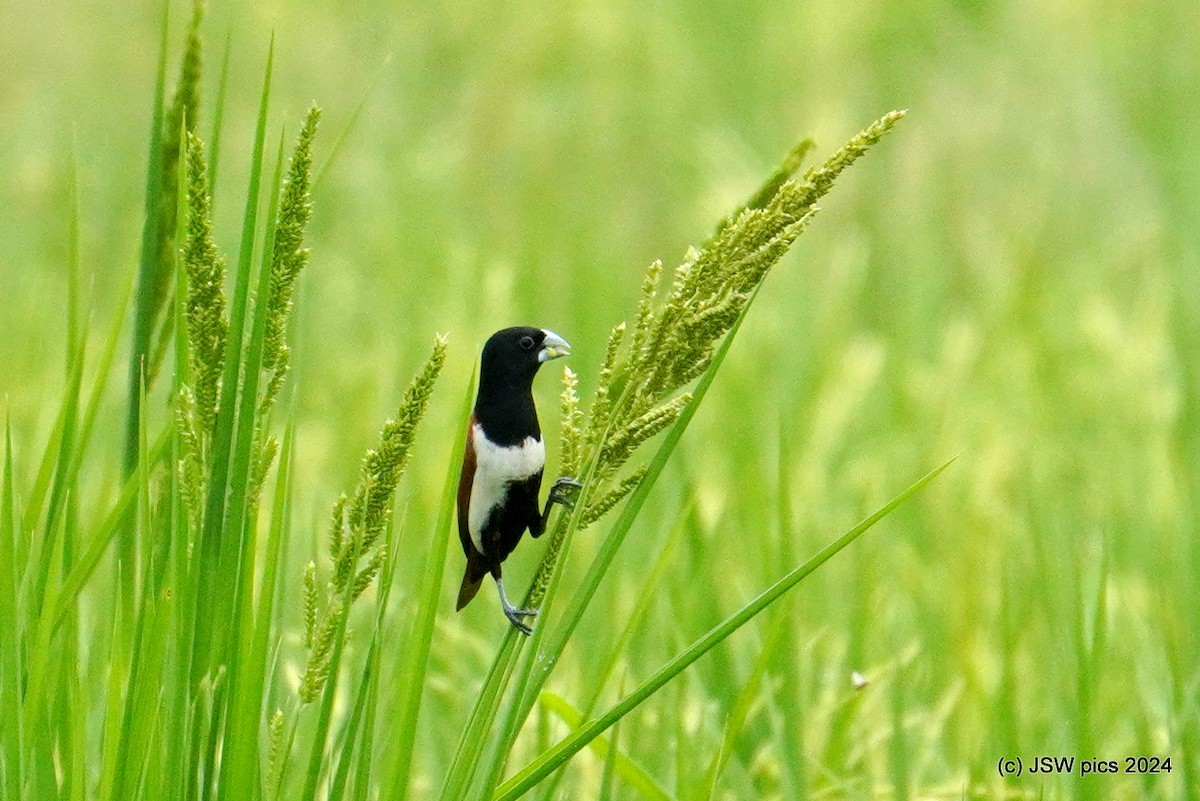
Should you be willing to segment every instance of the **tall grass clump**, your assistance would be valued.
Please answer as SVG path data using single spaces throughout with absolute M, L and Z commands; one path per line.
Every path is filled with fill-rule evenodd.
M 336 754 L 339 786 L 353 786 L 343 727 L 330 728 L 339 655 L 348 634 L 349 607 L 382 574 L 375 617 L 380 625 L 390 583 L 388 538 L 399 532 L 391 518 L 392 501 L 446 354 L 441 337 L 367 457 L 357 487 L 335 505 L 337 517 L 331 537 L 331 572 L 321 594 L 313 565 L 306 580 L 308 666 L 295 684 L 278 658 L 287 625 L 281 612 L 291 523 L 295 428 L 290 412 L 275 420 L 290 366 L 288 332 L 297 282 L 310 259 L 304 236 L 312 214 L 312 174 L 320 111 L 314 105 L 303 118 L 289 152 L 283 134 L 271 162 L 266 147 L 274 47 L 266 59 L 237 256 L 225 258 L 212 217 L 215 171 L 195 126 L 200 67 L 200 6 L 194 6 L 180 87 L 168 113 L 162 91 L 168 39 L 165 15 L 150 159 L 143 257 L 126 297 L 136 319 L 130 369 L 132 454 L 122 457 L 129 474 L 89 508 L 79 503 L 79 473 L 91 463 L 87 448 L 124 324 L 124 314 L 115 317 L 85 397 L 87 331 L 80 329 L 74 289 L 68 309 L 68 387 L 31 488 L 21 487 L 12 433 L 7 433 L 0 487 L 0 729 L 0 796 L 4 799 L 233 799 L 279 797 L 300 737 L 311 746 L 286 793 L 312 796 Z M 150 390 L 158 360 L 171 368 L 167 415 Z M 360 692 L 358 709 L 370 730 L 375 706 Z M 380 655 L 377 625 L 369 640 L 376 678 Z M 107 585 L 99 568 L 107 559 L 114 569 Z M 77 238 L 79 213 L 73 207 L 70 231 Z M 271 698 L 293 698 L 286 710 Z
M 580 723 L 573 732 L 506 781 L 501 781 L 518 736 L 654 484 L 712 382 L 767 275 L 817 213 L 817 202 L 831 189 L 838 176 L 900 122 L 904 112 L 892 112 L 862 131 L 823 163 L 795 176 L 812 144 L 802 141 L 747 203 L 728 216 L 701 247 L 690 248 L 665 287 L 663 263 L 655 262 L 647 269 L 633 323 L 621 322 L 611 330 L 588 411 L 581 410 L 577 376 L 568 368 L 564 373 L 561 434 L 562 472 L 582 477 L 583 487 L 572 513 L 560 515 L 550 531 L 550 543 L 525 600 L 525 605 L 543 609 L 527 649 L 514 630 L 508 630 L 461 737 L 442 789 L 442 799 L 485 797 L 515 799 L 546 778 L 592 740 L 764 609 L 941 471 L 939 467 L 693 643 L 605 713 Z M 573 535 L 625 502 L 622 512 L 600 545 L 596 556 L 557 619 L 548 614 L 559 592 L 564 556 Z M 637 459 L 639 448 L 663 431 L 667 433 L 649 459 Z

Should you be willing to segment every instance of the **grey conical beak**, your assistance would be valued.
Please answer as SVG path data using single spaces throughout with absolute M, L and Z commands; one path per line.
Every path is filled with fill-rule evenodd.
M 564 356 L 569 355 L 570 351 L 570 345 L 563 338 L 552 332 L 547 330 L 543 330 L 545 337 L 541 349 L 538 353 L 538 362 L 544 362 Z

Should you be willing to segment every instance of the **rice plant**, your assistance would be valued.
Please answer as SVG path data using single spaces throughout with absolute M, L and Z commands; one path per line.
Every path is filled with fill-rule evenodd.
M 1176 798 L 1197 794 L 1195 495 L 1194 243 L 1188 225 L 1192 100 L 1177 91 L 1195 11 L 1152 0 L 1133 27 L 1078 2 L 1068 48 L 1055 10 L 948 7 L 938 27 L 902 4 L 768 9 L 671 0 L 654 6 L 508 7 L 464 14 L 433 4 L 361 4 L 353 21 L 311 4 L 272 10 L 174 3 L 149 35 L 163 49 L 146 64 L 125 43 L 146 38 L 139 12 L 14 8 L 7 147 L 2 149 L 6 314 L 4 458 L 0 468 L 0 799 L 425 799 Z M 458 571 L 453 502 L 477 336 L 522 321 L 551 325 L 576 346 L 556 405 L 539 396 L 552 468 L 583 480 L 577 504 L 513 557 L 506 579 L 542 610 L 528 638 L 471 609 L 456 615 L 445 571 Z M 1158 757 L 1157 772 L 999 777 L 998 758 L 1057 753 L 1093 758 Z M 825 159 L 806 138 L 772 171 L 763 159 L 805 115 L 823 136 L 903 103 Z M 244 97 L 268 24 L 280 25 L 257 96 Z M 143 107 L 150 126 L 131 138 L 112 109 Z M 203 32 L 229 24 L 225 53 L 214 58 Z M 74 147 L 62 133 L 57 112 L 78 116 Z M 367 79 L 360 72 L 386 50 L 395 60 Z

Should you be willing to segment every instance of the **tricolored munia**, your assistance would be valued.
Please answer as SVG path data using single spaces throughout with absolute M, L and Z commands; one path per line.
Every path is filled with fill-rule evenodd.
M 488 339 L 482 351 L 477 399 L 469 422 L 457 499 L 458 531 L 467 562 L 457 602 L 458 611 L 471 601 L 489 572 L 494 578 L 504 613 L 516 628 L 528 635 L 533 631 L 523 618 L 536 615 L 538 610 L 514 607 L 507 598 L 501 576 L 501 564 L 514 549 L 527 529 L 535 539 L 545 531 L 552 504 L 574 505 L 569 494 L 580 486 L 573 478 L 563 477 L 554 482 L 544 507 L 538 505 L 546 453 L 532 394 L 532 381 L 542 363 L 569 354 L 569 343 L 551 331 L 530 327 L 512 327 L 498 331 Z

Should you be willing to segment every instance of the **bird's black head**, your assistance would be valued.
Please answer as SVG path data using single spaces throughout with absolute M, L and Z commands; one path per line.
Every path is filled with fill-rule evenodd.
M 494 443 L 504 446 L 521 443 L 528 436 L 540 437 L 540 431 L 532 396 L 532 381 L 541 363 L 569 354 L 569 344 L 553 332 L 533 327 L 514 327 L 501 330 L 490 337 L 483 349 L 480 369 L 479 390 L 474 412 L 475 419 Z
M 546 361 L 569 354 L 569 344 L 559 336 L 547 330 L 533 327 L 512 327 L 498 331 L 490 337 L 483 348 L 480 372 L 480 388 L 497 391 L 508 388 L 528 390 L 539 367 Z

